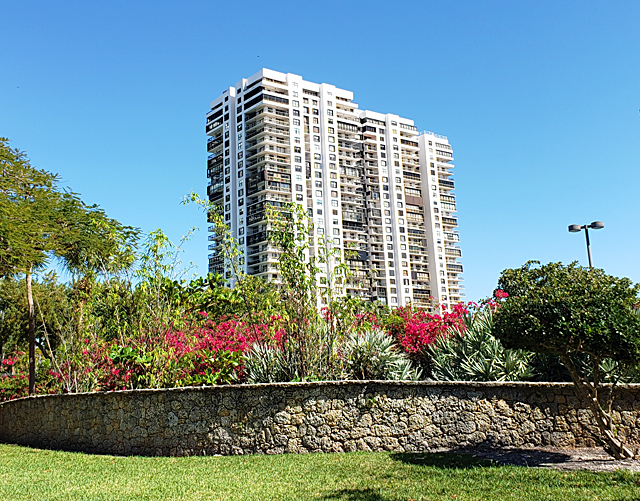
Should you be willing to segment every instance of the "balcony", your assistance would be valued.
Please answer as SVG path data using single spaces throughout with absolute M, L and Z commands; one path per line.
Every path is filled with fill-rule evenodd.
M 463 266 L 458 264 L 453 264 L 447 263 L 446 265 L 447 271 L 457 273 L 463 273 Z
M 457 226 L 458 222 L 457 218 L 443 217 L 441 219 L 442 223 L 448 225 Z
M 217 120 L 206 125 L 206 134 L 210 134 L 213 131 L 219 127 L 221 127 L 223 122 L 221 118 Z
M 362 212 L 348 211 L 343 211 L 342 213 L 342 217 L 343 221 L 347 221 L 355 223 L 360 223 L 360 224 L 364 223 L 364 215 Z
M 207 142 L 207 150 L 208 152 L 212 152 L 217 148 L 222 146 L 223 140 L 221 133 L 219 136 L 209 138 Z
M 452 248 L 447 248 L 449 247 L 445 248 L 445 255 L 450 256 L 457 257 L 461 257 L 461 251 L 460 249 Z
M 407 171 L 403 171 L 403 174 L 405 178 L 415 180 L 420 180 L 421 178 L 420 174 L 412 172 Z
M 438 181 L 440 186 L 450 189 L 454 189 L 454 182 L 452 181 L 447 180 L 439 178 Z
M 254 234 L 248 236 L 247 241 L 247 245 L 250 246 L 263 242 L 267 241 L 268 235 L 267 236 L 267 231 L 261 231 Z

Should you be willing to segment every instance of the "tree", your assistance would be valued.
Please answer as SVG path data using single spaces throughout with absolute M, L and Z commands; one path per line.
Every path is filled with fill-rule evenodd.
M 617 278 L 606 274 L 603 270 L 584 268 L 575 263 L 565 266 L 560 263 L 552 263 L 542 266 L 536 261 L 530 261 L 520 268 L 503 270 L 498 286 L 509 295 L 496 313 L 493 333 L 507 348 L 528 350 L 539 353 L 551 353 L 557 355 L 570 373 L 577 394 L 587 402 L 597 423 L 605 443 L 616 458 L 632 457 L 632 453 L 617 434 L 612 418 L 613 387 L 601 392 L 605 365 L 619 372 L 640 363 L 640 317 L 634 311 L 640 289 L 640 284 L 633 285 L 628 278 Z M 587 356 L 592 369 L 588 372 L 578 359 Z
M 128 251 L 135 243 L 138 233 L 136 229 L 123 226 L 115 220 L 109 218 L 96 205 L 88 206 L 81 201 L 76 193 L 59 188 L 59 176 L 31 166 L 24 152 L 10 147 L 8 139 L 0 137 L 0 276 L 25 275 L 29 330 L 29 393 L 33 395 L 35 388 L 35 313 L 33 297 L 32 278 L 34 272 L 45 267 L 53 256 L 57 257 L 73 271 L 105 270 L 131 262 L 126 256 Z

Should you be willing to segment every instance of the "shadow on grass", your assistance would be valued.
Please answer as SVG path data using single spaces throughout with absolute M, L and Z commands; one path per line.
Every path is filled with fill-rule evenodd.
M 483 467 L 496 466 L 496 463 L 488 459 L 477 457 L 469 453 L 453 451 L 455 452 L 435 452 L 413 453 L 396 453 L 390 454 L 390 460 L 399 461 L 404 463 L 438 468 L 443 469 L 465 469 Z
M 391 459 L 409 464 L 413 464 L 446 469 L 463 469 L 483 467 L 510 465 L 535 467 L 561 464 L 572 460 L 570 455 L 559 452 L 545 451 L 537 449 L 517 448 L 504 448 L 484 445 L 477 448 L 463 448 L 445 452 L 405 453 L 397 453 L 389 455 Z
M 324 496 L 322 499 L 327 499 L 349 501 L 386 501 L 390 499 L 379 494 L 372 489 L 343 489 Z

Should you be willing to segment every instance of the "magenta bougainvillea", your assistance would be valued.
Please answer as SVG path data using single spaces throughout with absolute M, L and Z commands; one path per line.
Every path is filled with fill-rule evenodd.
M 463 328 L 462 316 L 467 313 L 467 306 L 462 303 L 453 306 L 452 311 L 445 311 L 441 313 L 429 313 L 423 310 L 415 310 L 410 306 L 399 308 L 393 312 L 392 316 L 397 318 L 390 323 L 389 328 L 390 335 L 394 336 L 407 353 L 411 354 L 423 352 L 424 348 L 433 344 L 438 337 L 445 336 L 451 327 Z

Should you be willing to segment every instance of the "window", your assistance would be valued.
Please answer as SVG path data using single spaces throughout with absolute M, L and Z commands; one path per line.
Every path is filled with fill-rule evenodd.
M 298 97 L 298 93 L 297 91 L 293 91 L 292 96 L 293 97 Z
M 295 100 L 293 101 L 292 102 L 293 107 L 299 107 L 299 101 Z
M 305 106 L 303 108 L 303 112 L 306 114 L 310 113 L 309 112 L 309 107 Z
M 335 181 L 331 181 L 331 188 L 337 188 L 337 182 Z
M 293 112 L 293 116 L 300 116 L 300 114 L 299 110 L 294 109 Z
M 313 137 L 313 141 L 316 142 L 320 142 L 320 136 L 318 135 L 314 135 Z
M 301 184 L 297 184 L 296 187 L 296 191 L 301 192 L 303 191 L 303 186 Z
M 322 188 L 322 181 L 318 180 L 316 180 L 315 183 L 316 188 Z
M 299 201 L 303 201 L 303 195 L 301 194 L 296 194 L 296 200 Z
M 340 229 L 336 228 L 333 229 L 333 234 L 336 235 L 340 235 Z
M 238 177 L 241 178 L 243 177 L 243 172 L 241 169 L 238 173 Z
M 332 116 L 333 116 L 333 110 L 329 109 L 328 111 L 327 109 L 327 115 Z
M 314 154 L 314 159 L 317 160 L 321 160 L 321 154 L 315 153 Z
M 329 134 L 333 134 L 335 133 L 335 129 L 332 127 L 328 127 L 328 132 Z
M 338 197 L 338 195 L 337 191 L 331 191 L 331 196 L 334 197 Z
M 300 123 L 300 120 L 298 119 L 293 119 L 293 125 L 298 125 L 299 127 Z
M 318 197 L 322 197 L 322 191 L 320 190 L 316 190 L 316 196 Z

